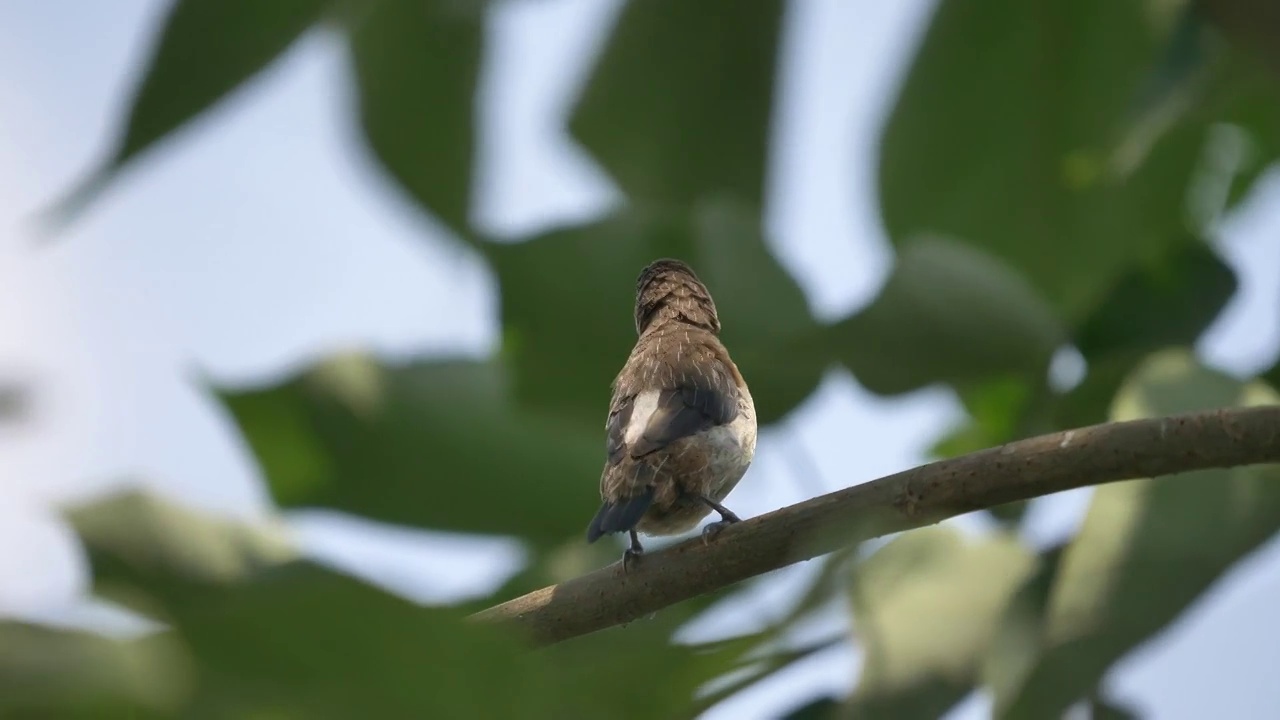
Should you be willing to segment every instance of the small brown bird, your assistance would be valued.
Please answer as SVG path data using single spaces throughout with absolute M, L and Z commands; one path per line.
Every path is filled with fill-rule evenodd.
M 639 338 L 614 384 L 606 428 L 607 459 L 600 481 L 602 504 L 586 533 L 590 543 L 609 533 L 629 532 L 631 545 L 624 555 L 624 567 L 644 553 L 637 532 L 652 536 L 680 534 L 693 528 L 714 509 L 722 519 L 707 526 L 703 535 L 706 540 L 740 518 L 720 504 L 745 474 L 754 457 L 757 429 L 754 404 L 745 382 L 718 336 L 721 327 L 711 294 L 689 266 L 679 260 L 658 259 L 643 269 L 636 283 L 635 323 Z

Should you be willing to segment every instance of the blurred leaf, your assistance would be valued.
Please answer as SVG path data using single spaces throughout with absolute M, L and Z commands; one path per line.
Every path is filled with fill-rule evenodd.
M 761 423 L 770 423 L 792 409 L 817 387 L 823 368 L 823 357 L 800 344 L 817 328 L 798 285 L 767 251 L 759 224 L 759 212 L 729 200 L 698 203 L 691 211 L 647 212 L 640 208 L 617 214 L 596 224 L 555 231 L 527 243 L 493 246 L 487 250 L 502 286 L 502 314 L 508 354 L 514 364 L 518 397 L 523 404 L 560 415 L 593 429 L 603 426 L 612 382 L 635 343 L 633 312 L 635 280 L 644 265 L 662 256 L 676 257 L 690 263 L 713 294 L 723 325 L 722 338 L 751 388 Z
M 652 0 L 632 1 L 625 5 L 602 56 L 570 121 L 571 131 L 619 182 L 626 194 L 639 201 L 658 204 L 690 204 L 706 196 L 724 194 L 754 205 L 762 204 L 765 168 L 784 3 L 779 0 L 758 0 L 749 4 L 731 0 Z
M 1105 421 L 1116 392 L 1147 354 L 1166 346 L 1191 346 L 1215 320 L 1238 288 L 1235 274 L 1208 245 L 1197 239 L 1188 237 L 1182 244 L 1172 247 L 1158 259 L 1135 265 L 1109 290 L 1104 302 L 1079 325 L 1074 334 L 1075 345 L 1088 362 L 1088 373 L 1083 382 L 1060 399 L 1054 411 L 1056 429 L 1084 426 Z
M 1203 331 L 1215 320 L 1237 289 L 1236 275 L 1209 246 L 1198 240 L 1190 239 L 1154 261 L 1133 266 L 1109 291 L 1104 302 L 1081 325 L 1075 334 L 1076 347 L 1088 359 L 1101 357 L 1104 353 L 1125 352 L 1149 353 L 1165 346 L 1193 344 Z
M 851 718 L 938 718 L 969 693 L 979 678 L 980 668 L 997 629 L 1000 615 L 1012 595 L 1035 568 L 1035 557 L 1013 536 L 999 535 L 979 540 L 967 539 L 951 526 L 934 526 L 904 533 L 869 558 L 856 571 L 853 598 L 855 630 L 863 641 L 866 655 L 859 684 L 846 709 Z
M 696 687 L 727 670 L 754 638 L 707 648 L 675 646 L 667 638 L 690 614 L 677 608 L 631 627 L 598 633 L 534 653 L 501 628 L 469 622 L 460 610 L 421 607 L 305 562 L 256 563 L 257 552 L 240 540 L 255 530 L 197 516 L 150 498 L 136 498 L 81 509 L 72 516 L 95 560 L 95 573 L 102 566 L 125 569 L 111 574 L 115 583 L 127 578 L 164 608 L 162 613 L 197 662 L 198 689 L 191 708 L 197 716 L 242 717 L 254 712 L 290 717 L 501 717 L 520 718 L 616 716 L 631 717 L 670 717 L 688 704 Z M 189 553 L 191 528 L 210 537 L 202 545 L 220 544 L 216 553 Z M 236 558 L 235 566 L 256 568 L 247 575 L 229 576 L 220 572 L 224 555 Z
M 30 388 L 24 383 L 16 382 L 0 379 L 0 426 L 18 423 L 27 419 L 30 412 Z
M 1019 422 L 1030 399 L 1030 384 L 1021 378 L 999 378 L 965 388 L 958 393 L 971 419 L 941 440 L 930 450 L 930 455 L 943 458 L 953 457 L 988 448 L 1010 441 L 1019 433 Z
M 1016 690 L 1025 680 L 1038 655 L 1048 606 L 1061 566 L 1066 544 L 1060 543 L 1041 552 L 1035 571 L 1026 577 L 1003 609 L 982 667 L 983 684 L 998 696 Z
M 187 692 L 188 672 L 184 659 L 167 639 L 158 637 L 125 640 L 106 637 L 92 633 L 0 620 L 0 715 L 7 717 L 119 717 L 140 718 L 157 717 L 175 707 Z
M 1145 161 L 1155 143 L 1174 126 L 1188 118 L 1188 112 L 1201 100 L 1216 57 L 1214 37 L 1205 23 L 1197 0 L 1173 0 L 1147 6 L 1151 26 L 1157 36 L 1164 36 L 1163 46 L 1135 92 L 1130 109 L 1123 118 L 1113 160 L 1121 173 L 1127 173 Z
M 1254 549 L 1280 528 L 1280 473 L 1274 465 L 1194 472 L 1157 480 L 1136 480 L 1099 487 L 1081 530 L 1066 551 L 1050 597 L 1039 656 L 1026 672 L 1026 681 L 1014 692 L 997 692 L 998 705 L 1007 719 L 1054 717 L 1094 689 L 1112 664 L 1169 625 L 1240 558 Z M 1139 368 L 1117 397 L 1113 412 L 1114 421 L 1241 404 L 1274 403 L 1280 400 L 1273 391 L 1259 384 L 1243 386 L 1228 377 L 1200 368 L 1186 351 L 1167 351 L 1153 356 Z
M 483 46 L 484 17 L 488 4 L 479 0 L 380 0 L 364 3 L 349 3 L 346 15 L 351 58 L 357 86 L 360 116 L 364 133 L 376 157 L 416 202 L 466 238 L 471 205 L 472 163 L 475 150 L 475 103 Z
M 790 649 L 777 649 L 759 658 L 753 658 L 739 668 L 742 672 L 741 678 L 720 689 L 701 697 L 694 705 L 690 714 L 698 716 L 718 703 L 738 693 L 815 654 L 831 648 L 845 641 L 842 636 Z M 786 717 L 806 717 L 802 708 Z M 818 717 L 818 710 L 810 711 L 809 717 Z M 768 631 L 775 638 L 779 637 L 776 630 Z
M 138 579 L 132 575 L 140 567 L 151 573 L 178 576 L 209 583 L 220 583 L 241 580 L 264 568 L 273 567 L 298 557 L 297 551 L 280 528 L 265 524 L 251 525 L 228 519 L 215 517 L 181 507 L 143 491 L 124 491 L 94 502 L 69 509 L 66 515 L 92 554 L 96 554 L 95 573 L 99 578 L 127 571 L 130 582 Z
M 1233 168 L 1224 204 L 1224 210 L 1230 210 L 1246 198 L 1258 179 L 1280 159 L 1280 83 L 1275 76 L 1233 54 L 1221 79 L 1219 94 L 1224 97 L 1222 119 L 1243 132 L 1245 141 L 1239 166 Z
M 870 306 L 830 328 L 830 338 L 836 352 L 865 387 L 880 394 L 904 393 L 938 381 L 954 384 L 972 383 L 1008 374 L 1041 379 L 1053 353 L 1065 337 L 1060 325 L 1036 291 L 1002 262 L 969 245 L 946 239 L 919 239 L 902 248 L 895 269 L 878 297 Z
M 669 639 L 679 626 L 692 617 L 691 608 L 683 605 L 662 611 L 656 617 L 579 638 L 548 648 L 537 655 L 540 663 L 556 669 L 551 690 L 558 703 L 553 713 L 526 717 L 581 717 L 675 718 L 688 716 L 696 691 L 704 684 L 734 669 L 744 652 L 760 640 L 753 635 L 703 647 L 672 644 Z
M 1089 362 L 1087 373 L 1082 382 L 1065 394 L 1057 398 L 1054 404 L 1054 423 L 1057 429 L 1068 429 L 1100 423 L 1106 420 L 1117 390 L 1129 376 L 1134 368 L 1145 356 L 1139 352 L 1116 352 L 1104 355 Z
M 1161 136 L 1139 167 L 1118 174 L 1111 154 L 1140 86 L 1161 51 L 1167 32 L 1158 30 L 1147 16 L 1148 4 L 1089 0 L 1051 0 L 1047 2 L 941 0 L 884 133 L 880 165 L 881 207 L 890 236 L 900 247 L 919 232 L 938 232 L 963 239 L 1009 263 L 1043 294 L 1064 320 L 1075 321 L 1100 303 L 1107 288 L 1136 260 L 1157 253 L 1183 231 L 1183 201 L 1207 129 L 1203 123 L 1182 123 Z
M 1280 360 L 1274 365 L 1260 378 L 1273 388 L 1280 388 Z
M 71 217 L 91 202 L 119 170 L 161 140 L 220 102 L 223 98 L 264 70 L 322 17 L 333 0 L 174 0 L 156 37 L 155 44 L 129 108 L 125 127 L 109 160 L 69 196 L 54 213 Z
M 1089 707 L 1090 715 L 1090 720 L 1138 720 L 1141 716 L 1130 707 L 1123 706 L 1106 699 L 1095 697 L 1090 699 Z
M 1104 301 L 1075 329 L 1073 340 L 1089 366 L 1083 382 L 1063 395 L 1050 394 L 1044 382 L 1033 382 L 1025 377 L 1007 377 L 956 388 L 970 418 L 938 442 L 932 453 L 942 456 L 956 456 L 1045 432 L 1103 422 L 1119 386 L 1150 351 L 1173 345 L 1192 345 L 1215 320 L 1237 289 L 1235 274 L 1205 242 L 1187 235 L 1182 243 L 1169 247 L 1161 256 L 1132 266 L 1108 291 Z M 1024 505 L 1016 504 L 993 509 L 993 514 L 1004 519 L 1016 519 Z
M 1280 78 L 1258 61 L 1280 58 L 1276 53 L 1258 55 L 1250 44 L 1258 39 L 1257 27 L 1223 27 L 1232 44 L 1221 43 L 1222 34 L 1211 32 L 1210 20 L 1216 15 L 1221 26 L 1226 14 L 1235 15 L 1225 25 L 1245 23 L 1248 15 L 1258 15 L 1265 3 L 1236 3 L 1232 0 L 1177 0 L 1156 6 L 1156 14 L 1173 13 L 1169 37 L 1159 62 L 1148 76 L 1121 150 L 1139 163 L 1154 141 L 1178 122 L 1217 124 L 1224 121 L 1247 133 L 1251 148 L 1234 148 L 1226 152 L 1209 144 L 1192 200 L 1193 211 L 1203 210 L 1200 228 L 1214 227 L 1223 212 L 1233 208 L 1248 192 L 1262 171 L 1280 156 Z
M 318 365 L 299 379 L 271 389 L 224 395 L 225 400 L 255 452 L 272 487 L 288 505 L 319 505 L 384 521 L 459 531 L 515 535 L 545 546 L 581 533 L 599 501 L 596 486 L 603 461 L 603 434 L 510 407 L 505 370 L 498 362 L 421 362 L 398 366 L 380 366 L 365 358 L 346 357 Z
M 1274 80 L 1280 86 L 1280 53 L 1275 46 L 1275 38 L 1280 32 L 1280 7 L 1266 0 L 1202 0 L 1200 4 L 1208 16 L 1221 27 L 1234 43 L 1257 59 L 1268 64 Z
M 1173 0 L 1153 9 L 1153 24 L 1168 24 L 1168 31 L 1164 45 L 1135 98 L 1136 114 L 1163 104 L 1195 83 L 1196 77 L 1210 64 L 1212 53 L 1211 35 L 1207 31 L 1204 14 L 1198 0 Z
M 833 695 L 816 699 L 797 708 L 786 715 L 782 720 L 828 720 L 835 717 L 841 706 L 841 700 Z

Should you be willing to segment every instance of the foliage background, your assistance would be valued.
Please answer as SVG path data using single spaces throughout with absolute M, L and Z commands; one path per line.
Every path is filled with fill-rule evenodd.
M 5 6 L 3 40 L 6 386 L 4 438 L 6 603 L 0 673 L 6 712 L 44 708 L 226 716 L 460 713 L 679 716 L 711 703 L 705 683 L 740 666 L 748 681 L 782 670 L 713 710 L 742 717 L 794 708 L 933 717 L 964 700 L 955 715 L 1041 717 L 1087 695 L 1150 717 L 1192 717 L 1213 710 L 1249 716 L 1280 704 L 1261 669 L 1275 666 L 1276 624 L 1238 608 L 1266 606 L 1271 550 L 1215 586 L 1216 579 L 1272 535 L 1280 518 L 1266 470 L 1075 494 L 906 535 L 856 565 L 810 563 L 625 629 L 574 642 L 532 662 L 503 637 L 462 631 L 460 612 L 614 560 L 615 547 L 582 547 L 579 531 L 593 508 L 606 384 L 629 346 L 628 295 L 637 268 L 660 253 L 689 258 L 714 288 L 732 347 L 771 426 L 734 507 L 749 515 L 942 455 L 1059 427 L 1198 406 L 1274 400 L 1256 376 L 1275 380 L 1280 299 L 1274 181 L 1264 174 L 1278 150 L 1276 81 L 1250 47 L 1225 43 L 1182 3 L 1048 2 L 835 3 L 647 2 L 337 2 L 224 2 L 125 3 L 67 18 L 30 3 Z M 71 604 L 83 591 L 82 538 L 99 595 L 175 628 L 145 637 L 103 605 Z M 57 199 L 75 221 L 35 249 L 31 215 Z M 303 554 L 284 539 L 273 507 L 310 509 L 287 515 Z M 124 486 L 152 491 L 82 505 L 86 494 Z M 329 564 L 427 604 L 424 608 L 329 570 Z M 167 133 L 250 76 L 250 82 L 170 138 Z M 391 530 L 332 514 L 333 509 L 423 530 Z M 51 518 L 73 498 L 75 536 Z M 382 364 L 343 352 L 355 345 L 376 351 Z

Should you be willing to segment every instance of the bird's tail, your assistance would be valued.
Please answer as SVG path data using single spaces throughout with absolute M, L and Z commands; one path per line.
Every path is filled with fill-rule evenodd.
M 615 502 L 604 502 L 589 526 L 587 532 L 587 543 L 593 543 L 604 535 L 632 530 L 650 506 L 654 498 L 654 490 L 651 486 L 646 488 L 642 494 Z

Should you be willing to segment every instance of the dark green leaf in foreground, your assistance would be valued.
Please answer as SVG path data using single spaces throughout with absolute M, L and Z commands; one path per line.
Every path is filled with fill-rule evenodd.
M 1115 662 L 1165 628 L 1239 560 L 1280 529 L 1280 475 L 1273 466 L 1200 471 L 1156 480 L 1136 480 L 1099 487 L 1081 530 L 1065 553 L 1050 596 L 1038 657 L 1028 665 L 1025 683 L 1012 692 L 997 691 L 998 705 L 1010 719 L 1055 717 L 1076 701 L 1088 696 Z M 1260 383 L 1244 386 L 1224 376 L 1200 368 L 1186 352 L 1172 351 L 1151 356 L 1125 385 L 1115 403 L 1112 420 L 1159 416 L 1215 407 L 1278 402 L 1275 392 Z
M 761 205 L 784 3 L 779 0 L 757 0 L 746 3 L 735 0 L 635 0 L 627 2 L 570 122 L 572 132 L 618 181 L 626 194 L 640 202 L 689 204 L 709 195 L 725 195 L 755 205 Z
M 265 562 L 257 544 L 244 541 L 264 531 L 195 514 L 136 493 L 77 510 L 73 516 L 98 569 L 109 566 L 112 584 L 132 583 L 135 591 L 148 597 L 185 646 L 197 669 L 197 691 L 190 708 L 202 716 L 243 717 L 256 712 L 288 717 L 350 718 L 366 715 L 377 717 L 674 717 L 688 704 L 695 688 L 728 669 L 747 646 L 742 641 L 708 649 L 672 646 L 667 638 L 689 614 L 676 608 L 653 620 L 583 638 L 535 653 L 501 628 L 467 622 L 461 610 L 419 606 L 311 564 L 281 556 L 278 562 Z M 201 552 L 191 552 L 191 535 L 200 537 Z M 226 574 L 225 565 L 249 570 Z
M 635 280 L 645 264 L 667 255 L 688 261 L 713 293 L 723 326 L 722 337 L 751 388 L 762 424 L 788 413 L 817 386 L 823 367 L 822 356 L 801 345 L 817 328 L 798 285 L 771 255 L 764 242 L 757 211 L 732 201 L 700 202 L 691 211 L 647 212 L 641 209 L 620 213 L 593 225 L 555 231 L 526 243 L 491 247 L 487 252 L 501 281 L 503 321 L 507 344 L 503 351 L 515 368 L 520 402 L 561 415 L 592 428 L 603 427 L 612 382 L 635 342 L 633 312 Z
M 209 109 L 265 69 L 320 19 L 333 0 L 175 0 L 158 32 L 155 45 L 129 109 L 124 130 L 106 164 L 73 193 L 64 209 L 72 213 L 94 198 L 116 172 L 152 146 Z
M 904 245 L 888 282 L 871 305 L 834 326 L 829 332 L 834 351 L 865 387 L 879 394 L 903 393 L 936 382 L 964 384 L 1010 375 L 1041 380 L 1052 354 L 1065 339 L 1065 333 L 1049 307 L 1032 286 L 1002 262 L 969 245 L 951 240 L 927 238 Z
M 265 390 L 226 394 L 224 398 L 258 458 L 279 501 L 290 506 L 324 506 L 388 522 L 459 531 L 515 535 L 540 544 L 555 543 L 582 532 L 599 502 L 596 487 L 603 458 L 603 434 L 515 408 L 509 400 L 506 373 L 499 362 L 421 362 L 398 366 L 381 366 L 366 358 L 346 357 L 324 363 L 293 382 Z
M 475 142 L 475 98 L 480 69 L 486 3 L 475 0 L 380 0 L 349 4 L 346 20 L 363 132 L 377 158 L 417 203 L 466 237 L 471 204 L 472 166 Z
M 1099 358 L 1106 354 L 1125 352 L 1148 353 L 1167 346 L 1193 344 L 1216 318 L 1236 291 L 1237 285 L 1235 274 L 1206 243 L 1194 239 L 1188 239 L 1156 261 L 1135 266 L 1112 288 L 1099 310 L 1088 318 L 1075 333 L 1075 345 L 1086 358 Z
M 854 629 L 866 652 L 859 684 L 847 707 L 849 717 L 900 720 L 938 718 L 969 693 L 980 679 L 982 664 L 997 629 L 1001 613 L 1015 591 L 1035 570 L 1035 556 L 1013 536 L 998 535 L 987 539 L 967 539 L 954 528 L 946 525 L 910 531 L 895 539 L 856 568 L 851 596 L 854 610 Z
M 1072 323 L 1098 305 L 1109 287 L 1134 262 L 1175 241 L 1184 228 L 1183 201 L 1203 145 L 1206 122 L 1182 123 L 1162 135 L 1136 167 L 1126 166 L 1115 153 L 1136 97 L 1164 48 L 1169 28 L 1153 21 L 1148 4 L 1102 0 L 1050 0 L 1046 2 L 942 0 L 883 133 L 879 168 L 883 218 L 893 243 L 901 247 L 920 233 L 940 233 L 964 240 L 1007 262 L 1039 290 L 1061 318 Z
M 1109 291 L 1104 302 L 1080 324 L 1074 333 L 1074 343 L 1088 364 L 1088 374 L 1081 384 L 1061 398 L 1055 410 L 1055 430 L 1104 422 L 1115 395 L 1121 384 L 1148 354 L 1165 347 L 1193 345 L 1218 316 L 1238 288 L 1235 274 L 1205 242 L 1195 238 L 1187 237 L 1159 258 L 1133 266 Z

